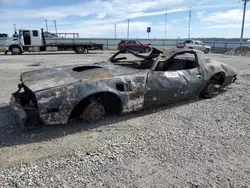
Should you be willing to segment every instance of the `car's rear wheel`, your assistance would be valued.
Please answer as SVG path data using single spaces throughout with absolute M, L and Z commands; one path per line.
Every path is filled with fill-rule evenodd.
M 150 52 L 150 48 L 145 48 L 144 51 L 145 53 L 149 53 Z
M 206 54 L 208 54 L 210 50 L 208 48 L 203 52 Z
M 74 51 L 79 54 L 80 54 L 84 53 L 85 49 L 83 46 L 77 46 Z
M 93 101 L 88 104 L 88 105 L 84 110 L 84 111 L 82 115 L 84 120 L 88 122 L 96 122 L 102 119 L 105 115 L 105 110 L 104 106 L 100 103 L 96 101 Z

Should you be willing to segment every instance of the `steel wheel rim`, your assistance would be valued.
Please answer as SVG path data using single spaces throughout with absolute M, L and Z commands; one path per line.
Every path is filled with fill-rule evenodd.
M 80 54 L 81 53 L 84 51 L 83 48 L 79 47 L 78 46 L 77 50 Z
M 100 103 L 96 102 L 95 103 L 91 103 L 85 110 L 83 114 L 84 121 L 85 120 L 89 122 L 96 122 L 103 118 L 105 114 L 105 110 L 103 106 Z
M 20 52 L 19 48 L 14 47 L 13 50 L 14 53 L 17 54 Z
M 216 84 L 210 84 L 208 88 L 207 87 L 207 92 L 210 97 L 214 96 L 215 95 L 216 95 L 220 88 L 220 85 Z M 217 86 L 219 87 L 216 87 Z

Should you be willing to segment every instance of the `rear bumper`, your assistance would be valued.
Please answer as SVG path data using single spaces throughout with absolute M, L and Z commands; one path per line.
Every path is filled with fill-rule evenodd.
M 17 97 L 15 97 L 15 93 L 13 93 L 11 97 L 10 104 L 11 107 L 15 116 L 17 117 L 19 125 L 23 127 L 34 127 L 40 125 L 42 122 L 40 117 L 39 114 L 38 110 L 32 105 L 30 105 L 22 106 Z
M 18 119 L 19 124 L 24 127 L 28 126 L 27 125 L 27 115 L 24 109 L 14 96 L 14 94 L 12 94 L 10 102 L 11 109 L 12 108 L 15 115 Z

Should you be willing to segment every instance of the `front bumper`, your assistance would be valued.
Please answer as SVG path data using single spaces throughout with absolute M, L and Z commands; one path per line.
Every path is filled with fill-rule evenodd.
M 237 75 L 233 75 L 235 76 L 227 76 L 224 82 L 221 87 L 224 88 L 228 86 L 233 83 L 235 83 L 235 82 L 237 79 Z
M 9 51 L 9 47 L 7 46 L 5 46 L 5 50 L 8 51 Z

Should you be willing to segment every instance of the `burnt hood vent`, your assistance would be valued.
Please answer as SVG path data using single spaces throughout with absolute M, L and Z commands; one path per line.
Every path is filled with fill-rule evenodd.
M 92 69 L 103 68 L 99 66 L 80 66 L 78 67 L 74 67 L 72 70 L 76 72 L 80 72 L 90 70 Z

